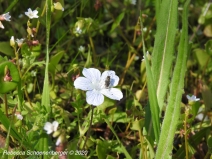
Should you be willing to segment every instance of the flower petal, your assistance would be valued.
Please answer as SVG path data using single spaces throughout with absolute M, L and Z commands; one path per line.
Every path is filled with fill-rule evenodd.
M 61 138 L 59 136 L 56 142 L 56 146 L 58 146 L 61 142 Z
M 102 89 L 101 92 L 103 94 L 109 98 L 115 100 L 119 100 L 123 98 L 123 94 L 119 89 L 115 88 L 111 88 L 109 89 Z
M 4 27 L 2 23 L 1 22 L 0 20 L 0 28 L 4 29 Z
M 92 105 L 97 106 L 101 105 L 104 101 L 104 96 L 99 92 L 95 90 L 91 90 L 93 91 L 87 91 L 86 94 L 86 99 L 87 103 Z
M 99 82 L 100 81 L 101 73 L 98 69 L 92 68 L 86 69 L 88 68 L 84 68 L 82 72 L 84 76 L 90 80 L 92 82 Z
M 78 77 L 74 82 L 74 84 L 75 88 L 80 89 L 85 91 L 94 89 L 92 88 L 92 84 L 90 80 L 84 77 Z
M 55 131 L 56 131 L 58 127 L 59 123 L 56 121 L 55 120 L 52 124 L 54 132 Z
M 106 80 L 107 76 L 110 76 L 110 87 L 112 87 L 117 86 L 119 81 L 119 78 L 116 74 L 115 76 L 115 72 L 110 70 L 106 70 L 108 71 L 105 71 L 102 73 L 101 80 L 104 81 Z
M 52 124 L 50 122 L 46 122 L 44 126 L 44 130 L 48 131 L 47 132 L 47 134 L 51 134 L 53 132 L 52 128 Z

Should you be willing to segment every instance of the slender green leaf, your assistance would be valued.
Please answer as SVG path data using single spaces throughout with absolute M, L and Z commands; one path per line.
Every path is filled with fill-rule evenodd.
M 48 71 L 49 67 L 48 69 L 49 63 L 49 43 L 50 33 L 51 17 L 51 0 L 46 0 L 46 65 L 45 72 L 44 83 L 42 97 L 42 102 L 41 102 L 46 108 L 47 112 L 50 112 L 51 111 L 50 107 L 50 103 L 49 88 L 49 80 Z
M 153 124 L 155 138 L 158 143 L 159 139 L 160 131 L 159 112 L 159 109 L 158 102 L 156 94 L 156 87 L 155 83 L 151 69 L 150 64 L 146 55 L 146 53 L 143 35 L 142 33 L 142 39 L 143 47 L 144 57 L 146 66 L 147 82 L 148 80 L 147 85 L 148 91 L 150 104 L 151 116 L 151 120 L 155 122 L 151 123 Z M 142 17 L 141 15 L 140 18 Z
M 185 4 L 184 3 L 184 8 L 182 18 L 182 23 L 183 23 L 179 46 L 178 47 L 178 54 L 175 68 L 174 69 L 173 76 L 170 88 L 170 95 L 168 99 L 168 103 L 163 122 L 162 127 L 161 134 L 156 155 L 156 159 L 161 159 L 170 158 L 170 154 L 172 150 L 173 141 L 178 122 L 180 114 L 180 107 L 182 95 L 183 91 L 185 74 L 186 70 L 186 66 L 188 51 L 188 24 L 187 20 L 188 14 L 188 5 L 190 1 L 191 0 L 187 0 Z
M 156 90 L 153 77 L 151 70 L 151 68 L 148 60 L 145 54 L 146 71 L 147 75 L 147 82 L 148 80 L 147 85 L 148 91 L 150 103 L 151 116 L 153 123 L 154 133 L 157 143 L 159 140 L 160 131 L 159 114 L 159 108 L 156 94 Z
M 114 22 L 110 31 L 111 32 L 116 28 L 117 28 L 124 17 L 125 13 L 126 12 L 122 12 L 116 19 Z
M 152 59 L 152 74 L 153 74 L 156 85 L 158 103 L 161 111 L 162 107 L 163 108 L 164 103 L 164 99 L 167 92 L 168 86 L 170 82 L 169 77 L 170 79 L 170 72 L 172 65 L 173 59 L 175 35 L 177 30 L 177 13 L 178 1 L 176 0 L 163 0 L 160 9 L 161 7 L 158 19 L 159 18 L 157 21 L 158 23 L 157 30 L 154 47 Z
M 5 13 L 9 11 L 15 6 L 16 6 L 19 0 L 13 0 L 12 4 L 11 1 L 9 6 L 5 11 Z
M 49 114 L 51 111 L 50 103 L 49 88 L 49 78 L 48 73 L 49 67 L 48 69 L 49 63 L 49 51 L 50 53 L 49 44 L 50 35 L 51 17 L 51 0 L 46 0 L 46 32 L 46 65 L 45 72 L 44 83 L 42 96 L 42 100 L 41 102 L 43 106 L 45 106 L 46 109 Z M 41 145 L 43 145 L 41 149 L 43 151 L 48 151 L 48 140 L 46 135 L 45 134 L 41 140 L 40 138 Z M 44 159 L 46 159 L 49 157 L 46 155 L 45 154 Z

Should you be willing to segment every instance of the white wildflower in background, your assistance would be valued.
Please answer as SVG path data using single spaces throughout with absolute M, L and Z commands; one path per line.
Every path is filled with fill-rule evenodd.
M 136 5 L 136 0 L 130 0 L 130 2 L 132 5 Z
M 4 27 L 2 23 L 1 22 L 0 20 L 0 28 L 4 29 Z
M 196 98 L 196 96 L 194 95 L 191 96 L 187 95 L 186 96 L 190 103 L 191 102 L 195 102 L 200 100 L 200 98 Z
M 127 0 L 125 1 L 129 4 L 136 5 L 136 0 Z
M 14 115 L 18 118 L 16 119 L 22 120 L 23 118 L 23 116 L 19 113 L 18 113 Z
M 85 47 L 84 46 L 80 46 L 78 49 L 78 51 L 84 53 L 85 49 Z
M 150 60 L 151 60 L 151 56 L 147 50 L 146 55 L 147 59 Z M 144 61 L 145 57 L 144 55 L 142 61 Z
M 75 31 L 77 34 L 81 34 L 82 32 L 81 28 L 78 26 Z
M 104 71 L 101 75 L 101 73 L 98 69 L 92 68 L 86 69 L 88 68 L 84 68 L 82 72 L 85 77 L 78 77 L 74 82 L 74 84 L 75 88 L 80 89 L 86 91 L 86 99 L 87 103 L 96 106 L 101 105 L 104 101 L 104 95 L 111 99 L 115 100 L 119 100 L 123 98 L 123 94 L 122 93 L 119 89 L 115 88 L 113 88 L 111 87 L 117 86 L 119 81 L 119 78 L 116 74 L 115 76 L 115 72 L 110 70 L 106 71 Z
M 46 122 L 44 126 L 44 130 L 48 131 L 47 132 L 47 134 L 51 134 L 51 133 L 56 131 L 58 127 L 59 123 L 56 121 L 52 122 L 54 123 Z
M 54 8 L 58 10 L 64 11 L 64 9 L 60 2 L 56 2 L 58 3 L 54 3 Z
M 24 17 L 23 14 L 21 14 L 17 17 L 19 18 L 23 18 Z
M 9 12 L 6 13 L 1 15 L 0 21 L 1 20 L 3 20 L 10 21 L 11 15 L 10 17 Z
M 37 72 L 33 70 L 32 69 L 31 74 L 32 77 L 36 77 L 37 73 Z
M 25 12 L 25 15 L 29 17 L 30 19 L 37 18 L 38 18 L 38 14 L 37 16 L 38 12 L 37 10 L 32 11 L 30 7 L 28 10 L 28 12 Z
M 23 43 L 23 41 L 26 39 L 22 38 L 20 39 L 16 39 L 16 41 L 19 47 L 21 47 Z

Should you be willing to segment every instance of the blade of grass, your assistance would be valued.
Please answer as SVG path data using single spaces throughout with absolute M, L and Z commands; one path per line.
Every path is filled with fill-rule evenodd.
M 157 25 L 158 23 L 157 29 L 152 57 L 152 72 L 154 79 L 156 83 L 157 97 L 160 110 L 163 108 L 164 103 L 164 99 L 167 92 L 168 86 L 170 82 L 169 77 L 170 79 L 170 75 L 173 59 L 175 36 L 177 29 L 177 11 L 178 1 L 176 0 L 163 0 L 160 6 L 159 16 L 157 18 Z
M 159 112 L 159 108 L 156 93 L 156 87 L 155 82 L 153 78 L 153 75 L 151 69 L 150 64 L 146 55 L 145 45 L 144 42 L 144 37 L 142 32 L 142 36 L 143 50 L 145 63 L 146 67 L 147 81 L 148 81 L 147 84 L 149 98 L 150 104 L 151 116 L 151 120 L 155 122 L 151 123 L 153 124 L 154 133 L 156 141 L 157 142 L 159 141 L 160 129 Z M 142 14 L 141 13 L 140 18 L 142 18 Z M 142 29 L 142 23 L 141 24 L 141 31 Z M 143 22 L 141 20 L 139 21 Z
M 159 141 L 158 148 L 156 154 L 156 159 L 160 159 L 169 158 L 172 150 L 173 141 L 178 122 L 180 114 L 180 107 L 182 95 L 183 91 L 185 74 L 186 70 L 186 66 L 188 50 L 188 24 L 187 20 L 188 14 L 188 5 L 190 1 L 191 0 L 187 0 L 184 5 L 182 19 L 182 31 L 178 48 L 178 54 L 175 68 L 174 69 L 173 76 L 170 88 L 170 95 L 168 99 L 168 103 L 163 122 L 162 126 L 161 135 Z
M 49 51 L 50 53 L 49 44 L 50 35 L 51 17 L 51 0 L 46 0 L 46 4 L 45 2 L 46 8 L 46 64 L 45 71 L 44 84 L 43 88 L 42 99 L 41 104 L 44 105 L 48 113 L 51 113 L 50 101 L 49 90 L 49 78 L 48 74 L 49 58 Z M 42 147 L 42 151 L 48 151 L 48 135 L 44 134 L 39 141 L 39 142 L 43 144 L 40 145 L 44 145 Z M 50 157 L 47 155 L 43 155 L 44 159 L 46 159 Z
M 42 105 L 44 105 L 48 113 L 50 113 L 50 104 L 49 87 L 49 78 L 48 74 L 49 58 L 49 43 L 50 33 L 51 17 L 51 0 L 46 0 L 46 63 L 45 72 L 44 83 L 42 97 L 42 102 L 41 100 Z
M 5 13 L 9 12 L 14 6 L 16 6 L 19 0 L 13 0 L 12 4 L 11 2 L 9 6 L 5 11 Z

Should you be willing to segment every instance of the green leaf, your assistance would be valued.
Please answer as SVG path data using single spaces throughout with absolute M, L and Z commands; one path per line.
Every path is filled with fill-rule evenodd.
M 136 120 L 132 122 L 132 126 L 131 129 L 134 130 L 141 131 L 144 125 L 144 121 L 145 123 L 144 119 L 139 119 L 141 120 Z
M 0 42 L 0 52 L 8 56 L 13 57 L 14 57 L 14 51 L 10 45 L 10 43 L 8 42 Z
M 194 52 L 197 59 L 198 63 L 202 69 L 203 68 L 206 66 L 207 62 L 210 58 L 210 57 L 205 50 L 201 49 L 195 49 Z
M 212 137 L 209 137 L 207 141 L 207 143 L 210 153 L 212 153 Z
M 16 64 L 15 66 L 12 62 L 6 61 L 8 62 L 4 62 L 0 64 L 0 89 L 1 87 L 0 92 L 2 94 L 8 93 L 8 92 L 13 90 L 17 87 L 18 83 L 20 80 L 20 78 L 18 70 L 16 66 Z M 12 76 L 12 81 L 4 81 L 5 73 L 5 68 L 7 67 L 10 73 L 11 78 Z
M 114 29 L 118 27 L 120 24 L 120 23 L 124 17 L 125 16 L 125 12 L 122 12 L 116 19 L 114 22 L 110 31 L 110 34 L 113 30 L 114 32 Z
M 0 123 L 8 130 L 10 125 L 11 125 L 10 134 L 10 135 L 20 142 L 21 143 L 22 143 L 30 149 L 33 148 L 29 145 L 31 144 L 27 141 L 26 136 L 25 137 L 21 135 L 21 134 L 17 132 L 14 126 L 11 122 L 1 110 L 0 111 Z
M 205 45 L 206 50 L 207 54 L 210 54 L 208 55 L 212 56 L 212 40 L 211 40 L 207 41 L 207 43 Z
M 127 116 L 126 112 L 116 112 L 118 113 L 111 114 L 109 115 L 108 120 L 111 122 L 123 123 L 127 123 L 130 122 L 131 119 L 127 117 Z
M 46 5 L 45 3 L 46 7 L 46 64 L 45 73 L 43 89 L 42 95 L 42 99 L 41 103 L 46 109 L 49 114 L 51 110 L 50 106 L 49 85 L 48 67 L 49 61 L 49 49 L 50 51 L 49 46 L 50 33 L 51 19 L 51 0 L 46 0 Z
M 183 9 L 182 20 L 182 31 L 178 48 L 178 54 L 177 59 L 172 78 L 172 81 L 170 87 L 170 94 L 168 98 L 168 103 L 165 114 L 162 126 L 160 138 L 158 145 L 158 148 L 156 154 L 156 159 L 161 159 L 170 158 L 170 154 L 172 150 L 173 142 L 179 119 L 180 113 L 181 100 L 184 86 L 184 80 L 185 76 L 187 59 L 188 51 L 188 6 L 191 0 L 187 0 L 184 5 Z
M 64 51 L 61 51 L 59 52 L 50 59 L 49 67 L 49 71 L 53 74 L 55 74 L 56 68 L 59 62 L 63 56 L 64 55 Z
M 48 74 L 49 58 L 49 54 L 50 50 L 49 46 L 50 36 L 51 18 L 51 0 L 46 0 L 46 4 L 45 2 L 46 8 L 46 62 L 45 73 L 43 89 L 42 95 L 42 99 L 41 103 L 43 107 L 44 105 L 48 113 L 52 112 L 51 111 L 50 101 L 49 90 L 49 78 Z M 42 145 L 41 149 L 39 150 L 44 151 L 48 151 L 48 143 L 47 136 L 45 135 L 39 139 L 40 141 L 40 145 Z M 46 155 L 45 154 L 44 159 L 48 159 L 48 156 Z
M 174 53 L 174 47 L 175 37 L 177 29 L 177 13 L 178 1 L 176 0 L 163 0 L 160 6 L 159 16 L 157 22 L 158 25 L 156 34 L 154 48 L 152 56 L 152 72 L 154 80 L 156 87 L 158 103 L 160 109 L 161 111 L 164 105 L 164 101 L 170 81 L 170 77 L 171 69 L 174 57 L 173 55 Z

